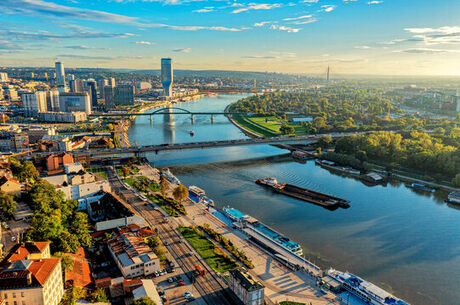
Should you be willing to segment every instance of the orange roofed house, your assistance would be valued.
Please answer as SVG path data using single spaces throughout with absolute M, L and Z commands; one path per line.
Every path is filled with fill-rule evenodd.
M 17 304 L 18 305 L 55 305 L 59 304 L 64 293 L 62 277 L 61 260 L 58 258 L 50 258 L 49 242 L 38 242 L 36 243 L 27 243 L 15 246 L 2 262 L 0 268 L 0 304 L 11 305 Z
M 47 166 L 48 174 L 52 174 L 64 171 L 64 165 L 72 163 L 74 163 L 74 159 L 73 159 L 72 155 L 69 154 L 65 152 L 60 152 L 62 153 L 59 153 L 48 156 L 47 161 Z

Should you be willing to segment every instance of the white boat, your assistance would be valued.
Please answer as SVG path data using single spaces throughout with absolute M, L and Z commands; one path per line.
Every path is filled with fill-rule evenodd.
M 204 196 L 205 195 L 205 191 L 202 189 L 196 186 L 192 186 L 194 185 L 190 186 L 189 185 L 188 191 L 192 193 L 198 197 Z
M 364 301 L 369 304 L 376 305 L 410 305 L 410 304 L 392 295 L 386 291 L 370 282 L 366 281 L 359 277 L 348 272 L 342 272 L 331 268 L 327 271 L 328 275 L 340 282 L 345 289 Z

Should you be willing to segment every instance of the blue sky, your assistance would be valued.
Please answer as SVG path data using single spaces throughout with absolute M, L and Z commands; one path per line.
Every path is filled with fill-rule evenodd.
M 0 0 L 0 66 L 52 66 L 54 57 L 62 61 L 69 67 L 159 69 L 161 57 L 171 56 L 177 69 L 213 69 L 267 71 L 305 73 L 322 73 L 329 64 L 333 72 L 340 73 L 424 75 L 460 75 L 460 0 L 294 0 L 290 1 L 262 0 L 237 1 L 167 0 Z

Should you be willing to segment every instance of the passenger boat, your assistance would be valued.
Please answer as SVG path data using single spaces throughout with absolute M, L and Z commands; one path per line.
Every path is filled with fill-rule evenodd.
M 435 192 L 435 188 L 433 188 L 427 185 L 419 183 L 409 183 L 411 184 L 406 184 L 407 187 L 410 188 L 417 190 L 419 190 L 427 192 Z
M 202 189 L 196 186 L 191 185 L 188 189 L 190 193 L 192 193 L 197 196 L 200 197 L 204 195 L 205 195 L 205 191 Z
M 257 184 L 269 187 L 274 191 L 291 197 L 312 203 L 323 207 L 330 210 L 335 210 L 340 207 L 345 209 L 350 207 L 348 200 L 343 199 L 319 192 L 285 183 L 280 183 L 274 178 L 262 178 L 255 181 Z
M 165 178 L 171 182 L 177 184 L 177 185 L 181 184 L 180 180 L 176 177 L 170 172 L 169 168 L 168 168 L 161 170 L 160 174 Z
M 345 174 L 352 176 L 359 177 L 360 175 L 360 171 L 352 168 L 350 167 L 346 167 L 340 166 L 335 163 L 331 161 L 323 160 L 316 160 L 315 163 L 323 168 L 333 171 Z
M 460 205 L 460 192 L 451 192 L 448 196 L 446 200 L 446 202 L 454 204 Z
M 214 201 L 206 196 L 203 195 L 201 198 L 202 198 L 202 203 L 206 205 L 214 206 Z
M 308 159 L 309 157 L 310 156 L 306 153 L 301 151 L 293 151 L 291 154 L 291 156 L 295 159 L 301 160 L 303 161 Z
M 387 181 L 387 179 L 383 176 L 375 172 L 372 171 L 366 174 L 362 175 L 361 174 L 361 179 L 365 182 L 369 183 L 370 185 L 374 185 L 381 184 L 386 185 Z
M 342 287 L 349 292 L 353 294 L 365 302 L 369 304 L 376 305 L 410 305 L 410 304 L 392 295 L 386 291 L 370 282 L 364 280 L 359 277 L 348 272 L 343 272 L 335 270 L 331 268 L 327 271 L 328 275 L 335 279 L 342 284 Z

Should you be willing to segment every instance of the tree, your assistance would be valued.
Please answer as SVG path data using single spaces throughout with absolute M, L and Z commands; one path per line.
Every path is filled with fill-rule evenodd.
M 166 179 L 162 176 L 160 178 L 160 183 L 159 185 L 160 189 L 160 193 L 164 196 L 165 196 L 167 191 L 168 191 L 169 185 Z
M 101 289 L 97 289 L 89 298 L 89 299 L 92 303 L 101 302 L 109 302 L 109 301 L 106 294 L 105 290 Z
M 63 272 L 68 271 L 73 271 L 74 261 L 72 257 L 68 254 L 61 252 L 57 252 L 53 255 L 59 258 L 61 258 L 61 264 L 63 271 Z
M 10 165 L 14 175 L 18 178 L 19 181 L 24 182 L 33 182 L 38 178 L 39 174 L 32 162 L 28 160 L 22 163 L 21 163 L 16 159 L 11 159 L 10 161 Z
M 12 194 L 8 194 L 0 190 L 0 211 L 4 216 L 9 218 L 12 217 L 13 213 L 17 206 L 17 204 Z
M 318 143 L 320 147 L 325 148 L 329 147 L 332 143 L 333 141 L 331 136 L 329 135 L 321 135 L 319 139 L 318 138 Z
M 133 305 L 156 305 L 156 303 L 148 297 L 145 297 L 145 296 L 138 299 L 134 300 Z
M 181 184 L 177 186 L 173 192 L 173 195 L 175 199 L 181 202 L 187 198 L 188 198 L 189 194 L 188 190 L 186 186 L 182 184 Z
M 456 186 L 460 186 L 460 173 L 458 174 L 453 178 L 452 183 Z
M 281 129 L 279 129 L 281 133 L 285 135 L 294 133 L 295 129 L 291 126 L 286 124 L 284 124 L 279 128 Z

